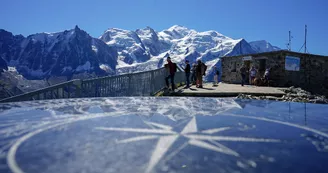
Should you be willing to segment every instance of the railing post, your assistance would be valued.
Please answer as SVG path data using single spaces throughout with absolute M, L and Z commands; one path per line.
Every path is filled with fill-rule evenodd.
M 154 73 L 156 72 L 152 71 L 150 75 L 150 86 L 151 84 L 150 89 L 150 95 L 154 95 L 153 94 L 155 91 L 154 92 L 155 88 L 154 90 L 155 86 L 155 82 L 154 78 L 155 74 Z
M 73 81 L 73 85 L 75 85 L 75 97 L 81 97 L 81 93 L 82 85 L 81 87 L 82 83 L 82 80 L 78 79 Z
M 98 93 L 97 97 L 101 97 L 101 96 L 102 92 L 101 94 L 102 90 L 101 92 L 102 85 L 102 81 L 100 80 L 97 81 L 98 86 L 97 89 Z
M 95 81 L 96 85 L 95 89 L 96 93 L 95 91 L 96 95 L 95 93 L 96 96 L 94 97 L 100 97 L 101 92 L 100 94 L 101 90 L 100 92 L 100 80 L 96 80 L 98 81 Z
M 58 88 L 58 98 L 61 98 L 59 99 L 64 98 L 63 89 L 64 88 Z

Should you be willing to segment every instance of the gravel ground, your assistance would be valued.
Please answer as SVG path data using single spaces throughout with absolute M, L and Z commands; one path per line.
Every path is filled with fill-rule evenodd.
M 283 90 L 283 91 L 287 94 L 281 97 L 267 96 L 257 96 L 242 94 L 238 95 L 237 98 L 246 99 L 268 100 L 285 101 L 299 102 L 308 103 L 328 104 L 328 100 L 325 96 L 317 95 L 312 95 L 311 93 L 300 88 L 290 87 L 290 88 Z

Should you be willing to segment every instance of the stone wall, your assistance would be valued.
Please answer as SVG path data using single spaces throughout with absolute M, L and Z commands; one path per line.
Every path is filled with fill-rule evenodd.
M 275 86 L 286 87 L 294 86 L 303 88 L 314 93 L 323 94 L 328 95 L 328 56 L 323 56 L 285 51 L 276 51 L 278 52 L 273 52 L 231 57 L 222 57 L 222 81 L 228 83 L 241 83 L 241 77 L 239 69 L 242 67 L 243 63 L 249 63 L 249 67 L 254 65 L 258 70 L 260 66 L 260 62 L 264 59 L 266 60 L 265 68 L 269 67 L 271 68 L 270 77 L 274 82 Z M 291 71 L 285 70 L 285 56 L 292 56 L 300 58 L 300 67 L 299 71 Z M 247 56 L 252 56 L 252 61 L 243 61 L 243 57 Z M 262 77 L 265 71 L 261 71 L 257 74 L 259 78 Z

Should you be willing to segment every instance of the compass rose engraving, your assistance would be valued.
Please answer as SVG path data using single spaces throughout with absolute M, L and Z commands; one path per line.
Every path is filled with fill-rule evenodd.
M 242 137 L 238 136 L 227 136 L 213 135 L 213 134 L 228 130 L 231 128 L 229 127 L 225 127 L 209 129 L 201 131 L 198 131 L 197 126 L 196 119 L 194 116 L 186 125 L 181 132 L 173 131 L 171 126 L 166 125 L 152 122 L 145 121 L 146 124 L 155 128 L 125 128 L 103 127 L 97 127 L 94 129 L 108 131 L 130 132 L 146 134 L 141 136 L 129 138 L 122 140 L 117 141 L 117 143 L 128 143 L 137 142 L 143 140 L 158 139 L 156 146 L 152 153 L 148 166 L 145 172 L 150 173 L 160 160 L 165 156 L 171 158 L 184 148 L 189 145 L 190 145 L 217 152 L 237 157 L 241 156 L 239 153 L 219 143 L 220 141 L 243 142 L 262 142 L 275 143 L 281 141 L 278 139 L 256 138 Z M 180 136 L 187 138 L 187 142 L 180 146 L 176 150 L 169 154 L 166 154 L 170 148 L 174 143 Z

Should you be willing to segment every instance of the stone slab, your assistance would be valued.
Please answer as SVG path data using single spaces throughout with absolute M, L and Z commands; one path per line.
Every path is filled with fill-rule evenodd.
M 323 105 L 253 100 L 245 100 L 228 98 L 180 97 L 114 97 L 104 98 L 63 99 L 0 104 L 0 173 L 130 173 L 174 173 L 218 172 L 287 173 L 293 172 L 302 173 L 323 173 L 328 171 L 328 130 L 328 107 Z
M 208 97 L 230 97 L 237 96 L 240 94 L 249 94 L 257 96 L 280 96 L 278 97 L 285 95 L 285 93 L 281 90 L 284 88 L 266 87 L 260 87 L 256 86 L 246 85 L 242 87 L 241 85 L 233 84 L 220 83 L 219 85 L 215 86 L 214 85 L 210 83 L 206 83 L 205 85 L 204 83 L 204 88 L 197 88 L 194 84 L 191 88 L 185 89 L 181 86 L 175 93 L 171 93 L 171 95 L 180 96 L 196 96 L 203 97 L 201 96 Z

